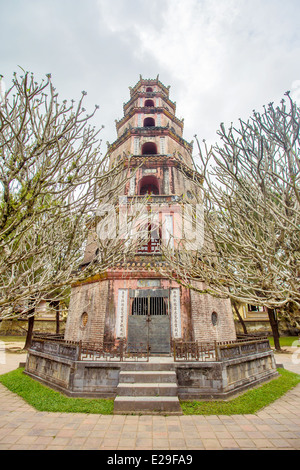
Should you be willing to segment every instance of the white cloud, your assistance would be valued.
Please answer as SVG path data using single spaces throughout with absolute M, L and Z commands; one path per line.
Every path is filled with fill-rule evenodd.
M 166 73 L 171 82 L 171 99 L 177 100 L 179 117 L 185 117 L 186 130 L 190 139 L 195 132 L 209 139 L 214 139 L 215 132 L 221 120 L 229 123 L 239 117 L 247 118 L 253 109 L 261 106 L 271 100 L 280 99 L 293 81 L 300 77 L 295 76 L 297 68 L 296 58 L 300 51 L 299 36 L 295 23 L 299 6 L 294 0 L 283 2 L 276 0 L 237 0 L 169 0 L 161 1 L 160 16 L 156 7 L 158 3 L 154 2 L 149 16 L 145 2 L 133 2 L 141 6 L 139 10 L 127 8 L 132 1 L 127 2 L 98 0 L 110 28 L 115 34 L 133 31 L 135 51 L 146 60 L 151 56 L 161 74 L 161 80 Z
M 101 106 L 97 117 L 100 126 L 103 122 L 107 127 L 102 133 L 104 141 L 116 139 L 114 120 L 122 117 L 122 104 L 129 99 L 128 87 L 137 83 L 140 74 L 147 78 L 156 77 L 158 73 L 162 82 L 171 86 L 170 98 L 177 102 L 177 115 L 186 119 L 184 137 L 190 141 L 196 132 L 200 138 L 215 139 L 215 133 L 221 121 L 228 124 L 239 117 L 247 118 L 254 108 L 258 108 L 270 101 L 279 101 L 286 90 L 294 88 L 294 95 L 299 95 L 295 84 L 300 80 L 299 62 L 300 50 L 300 35 L 298 24 L 300 13 L 300 0 L 171 0 L 90 0 L 84 4 L 81 0 L 26 0 L 15 0 L 3 3 L 0 20 L 0 38 L 3 45 L 0 72 L 4 75 L 7 86 L 12 75 L 18 64 L 40 76 L 52 71 L 54 84 L 62 98 L 77 98 L 84 88 L 88 93 L 87 101 L 92 109 L 95 102 Z
M 106 27 L 111 31 L 117 33 L 124 31 L 134 30 L 142 27 L 147 28 L 148 26 L 160 29 L 161 25 L 161 16 L 169 0 L 151 0 L 151 2 L 147 2 L 144 0 L 96 0 L 97 5 L 101 18 L 105 20 Z

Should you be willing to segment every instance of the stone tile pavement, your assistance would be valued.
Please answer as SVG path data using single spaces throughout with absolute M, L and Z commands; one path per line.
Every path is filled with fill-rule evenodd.
M 221 450 L 228 449 L 251 450 L 300 450 L 300 384 L 283 397 L 254 415 L 212 416 L 157 416 L 145 415 L 139 416 L 78 414 L 41 412 L 37 411 L 16 395 L 0 384 L 0 450 L 147 450 Z
M 0 450 L 108 450 L 117 450 L 121 449 L 134 450 L 148 449 L 153 450 L 210 450 L 235 449 L 250 450 L 254 449 L 285 450 L 300 450 L 300 385 L 272 404 L 254 415 L 212 416 L 157 416 L 145 415 L 139 416 L 78 414 L 38 412 L 27 404 L 23 400 L 0 384 Z

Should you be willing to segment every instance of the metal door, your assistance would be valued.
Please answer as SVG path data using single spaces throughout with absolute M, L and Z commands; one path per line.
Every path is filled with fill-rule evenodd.
M 128 318 L 128 343 L 133 347 L 142 343 L 149 346 L 150 353 L 155 354 L 170 353 L 170 325 L 167 291 L 159 290 L 148 290 L 145 297 L 145 291 L 136 291 L 132 301 L 131 310 L 131 314 Z
M 148 319 L 149 342 L 150 352 L 151 354 L 170 353 L 170 323 L 168 315 L 154 316 L 150 316 Z

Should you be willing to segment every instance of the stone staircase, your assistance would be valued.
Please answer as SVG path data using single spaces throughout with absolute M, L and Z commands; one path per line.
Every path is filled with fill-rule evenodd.
M 120 371 L 119 378 L 119 383 L 117 389 L 117 396 L 114 401 L 114 414 L 121 414 L 138 413 L 143 414 L 172 414 L 181 415 L 182 411 L 180 405 L 177 394 L 177 387 L 176 374 L 175 370 L 171 370 L 171 364 L 151 363 L 132 364 L 130 368 Z

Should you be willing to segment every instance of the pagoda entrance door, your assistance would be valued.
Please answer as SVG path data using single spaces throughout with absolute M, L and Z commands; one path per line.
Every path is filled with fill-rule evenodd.
M 166 354 L 170 353 L 170 329 L 169 306 L 169 291 L 162 289 L 149 289 L 145 290 L 140 290 L 130 291 L 131 305 L 131 314 L 128 318 L 128 342 L 130 348 L 141 344 L 148 345 L 150 354 Z

